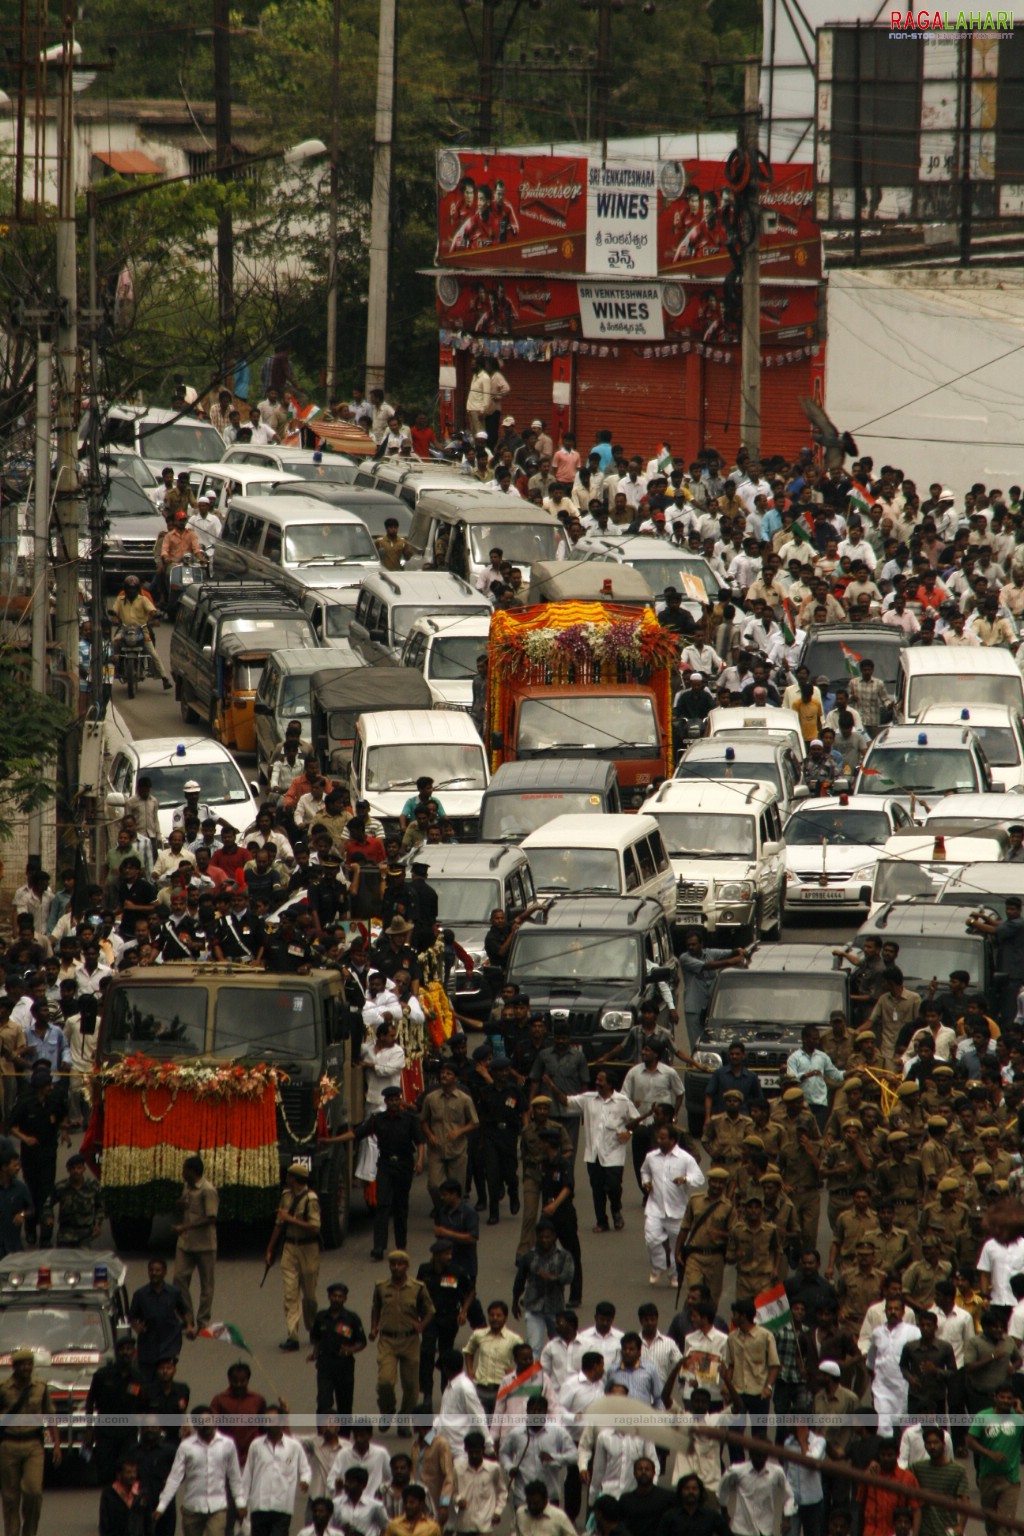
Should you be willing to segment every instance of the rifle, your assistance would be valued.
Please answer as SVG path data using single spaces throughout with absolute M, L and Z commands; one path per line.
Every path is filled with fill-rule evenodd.
M 258 1288 L 262 1288 L 270 1271 L 280 1256 L 284 1240 L 284 1221 L 277 1221 L 273 1229 L 268 1245 L 269 1258 L 266 1262 L 264 1272 Z M 290 1211 L 294 1212 L 298 1201 L 293 1197 Z
M 687 1232 L 688 1241 L 682 1245 L 679 1255 L 676 1261 L 677 1275 L 677 1286 L 675 1300 L 675 1306 L 678 1311 L 686 1263 L 693 1245 L 692 1240 L 701 1227 L 707 1220 L 715 1207 L 710 1204 L 692 1223 Z

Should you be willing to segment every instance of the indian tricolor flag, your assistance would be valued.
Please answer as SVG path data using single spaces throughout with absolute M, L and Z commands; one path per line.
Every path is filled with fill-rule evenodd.
M 840 641 L 839 648 L 842 653 L 847 672 L 850 677 L 858 677 L 862 656 Z
M 781 604 L 781 626 L 786 646 L 791 646 L 795 642 L 797 625 L 791 601 L 788 597 L 784 597 Z
M 204 1339 L 231 1345 L 251 1354 L 251 1349 L 245 1340 L 240 1329 L 236 1325 L 226 1322 L 212 1322 L 199 1331 L 198 1337 Z
M 773 1287 L 755 1296 L 755 1322 L 773 1332 L 779 1332 L 792 1322 L 790 1303 L 783 1284 L 779 1283 Z
M 849 502 L 858 512 L 865 514 L 875 505 L 877 500 L 865 486 L 858 482 L 853 482 L 848 495 Z

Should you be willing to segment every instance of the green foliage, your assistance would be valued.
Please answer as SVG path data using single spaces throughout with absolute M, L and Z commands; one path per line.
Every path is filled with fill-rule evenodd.
M 45 779 L 43 770 L 53 764 L 71 719 L 69 712 L 55 700 L 34 691 L 28 683 L 24 654 L 7 648 L 0 648 L 0 717 L 5 722 L 0 744 L 0 840 L 7 840 L 13 835 L 16 821 L 41 807 L 54 797 L 52 787 Z

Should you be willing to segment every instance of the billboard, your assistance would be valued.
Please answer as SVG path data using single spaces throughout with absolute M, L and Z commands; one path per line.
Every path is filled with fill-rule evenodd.
M 438 263 L 446 267 L 584 272 L 587 223 L 587 162 L 585 157 L 551 156 L 522 156 L 510 153 L 458 152 L 446 148 L 438 153 Z
M 663 162 L 659 179 L 658 264 L 659 273 L 721 279 L 737 268 L 738 234 L 735 194 L 719 161 Z M 771 182 L 761 188 L 761 270 L 771 276 L 816 279 L 821 276 L 821 244 L 814 203 L 813 168 L 809 165 L 781 165 L 774 167 Z

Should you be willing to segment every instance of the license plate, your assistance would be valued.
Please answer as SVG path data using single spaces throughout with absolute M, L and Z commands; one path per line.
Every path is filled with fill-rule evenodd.
M 780 1085 L 780 1079 L 779 1074 L 759 1074 L 759 1080 L 763 1089 L 777 1089 Z
M 308 1154 L 299 1154 L 290 1158 L 290 1162 L 301 1166 L 310 1170 L 312 1169 L 312 1156 Z
M 801 891 L 801 895 L 804 900 L 843 901 L 846 892 L 841 889 L 828 888 L 814 886 L 806 887 Z

